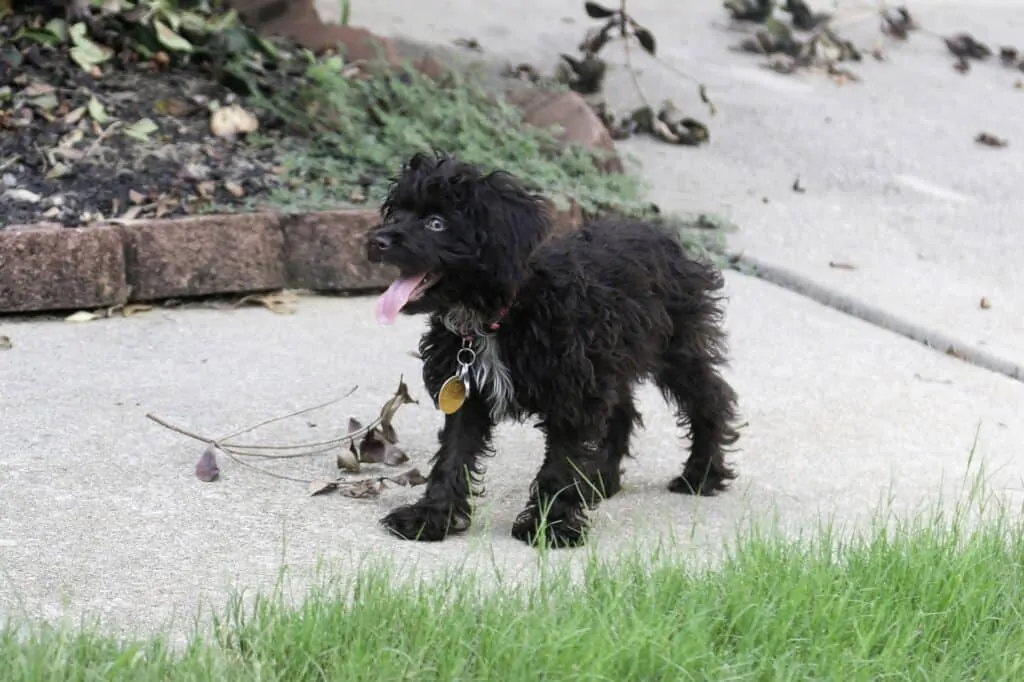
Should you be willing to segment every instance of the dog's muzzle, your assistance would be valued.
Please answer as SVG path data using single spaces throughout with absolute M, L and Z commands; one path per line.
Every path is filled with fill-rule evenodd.
M 378 227 L 369 234 L 367 240 L 367 256 L 370 261 L 376 263 L 382 262 L 386 253 L 391 249 L 399 242 L 400 238 L 397 232 L 388 229 L 384 227 Z

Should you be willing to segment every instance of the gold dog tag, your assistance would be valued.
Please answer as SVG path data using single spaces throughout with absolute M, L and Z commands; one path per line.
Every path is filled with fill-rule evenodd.
M 467 395 L 467 385 L 461 377 L 453 376 L 445 381 L 440 390 L 438 396 L 438 405 L 441 411 L 446 415 L 450 415 L 458 411 L 464 405 Z
M 437 401 L 439 409 L 446 415 L 454 414 L 463 406 L 469 393 L 469 371 L 476 358 L 476 354 L 472 349 L 472 338 L 464 337 L 462 347 L 455 356 L 459 368 L 455 375 L 446 380 L 439 391 Z

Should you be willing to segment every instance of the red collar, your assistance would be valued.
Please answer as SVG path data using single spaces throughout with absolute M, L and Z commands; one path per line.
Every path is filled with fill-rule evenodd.
M 501 324 L 507 316 L 511 308 L 511 304 L 501 308 L 498 312 L 496 319 L 488 325 L 491 331 L 496 331 L 500 328 Z M 472 341 L 474 334 L 468 331 L 463 327 L 461 334 L 463 340 L 468 342 Z

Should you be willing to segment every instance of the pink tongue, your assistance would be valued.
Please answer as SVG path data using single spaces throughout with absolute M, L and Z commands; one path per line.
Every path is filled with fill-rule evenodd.
M 377 318 L 380 324 L 392 324 L 402 308 L 407 302 L 414 289 L 422 282 L 426 275 L 422 274 L 397 279 L 393 282 L 385 293 L 381 295 L 377 303 Z

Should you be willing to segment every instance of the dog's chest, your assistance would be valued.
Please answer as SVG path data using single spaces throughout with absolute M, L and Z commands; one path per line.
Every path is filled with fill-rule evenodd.
M 473 389 L 483 395 L 489 406 L 491 416 L 494 421 L 499 421 L 515 414 L 516 408 L 515 389 L 509 368 L 502 356 L 502 347 L 498 336 L 492 332 L 485 333 L 473 332 L 472 340 L 473 359 L 468 369 Z M 459 320 L 450 318 L 445 320 L 445 326 L 454 333 L 464 327 Z
M 472 347 L 475 353 L 475 360 L 470 369 L 474 387 L 483 394 L 491 409 L 491 416 L 496 422 L 512 414 L 515 400 L 514 387 L 508 367 L 502 358 L 499 339 L 494 336 L 476 337 Z

